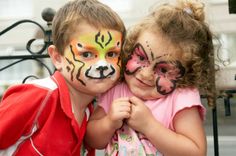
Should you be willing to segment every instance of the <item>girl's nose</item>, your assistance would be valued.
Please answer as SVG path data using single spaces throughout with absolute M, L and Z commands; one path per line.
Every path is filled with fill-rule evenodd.
M 140 74 L 141 78 L 145 80 L 152 81 L 154 80 L 154 72 L 152 68 L 150 67 L 144 67 L 146 68 L 142 68 L 140 71 Z

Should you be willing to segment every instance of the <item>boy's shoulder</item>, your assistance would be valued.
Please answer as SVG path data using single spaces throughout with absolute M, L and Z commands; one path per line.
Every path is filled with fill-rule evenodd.
M 28 82 L 24 84 L 15 84 L 9 87 L 3 95 L 2 99 L 4 99 L 10 96 L 11 95 L 17 96 L 21 97 L 21 99 L 24 97 L 28 97 L 33 95 L 34 96 L 45 96 L 45 94 L 58 88 L 57 84 L 53 81 L 51 77 L 47 77 L 47 78 L 33 80 Z
M 46 78 L 33 80 L 27 83 L 26 85 L 29 84 L 34 85 L 38 87 L 43 88 L 50 90 L 54 90 L 59 87 L 57 85 L 55 82 L 56 81 L 53 81 L 51 77 L 48 77 Z

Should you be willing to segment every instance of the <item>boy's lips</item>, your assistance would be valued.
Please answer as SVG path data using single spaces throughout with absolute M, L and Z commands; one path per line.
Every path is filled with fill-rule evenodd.
M 105 78 L 95 79 L 90 79 L 90 81 L 92 81 L 96 83 L 101 83 L 109 81 L 115 81 L 110 77 L 103 77 Z

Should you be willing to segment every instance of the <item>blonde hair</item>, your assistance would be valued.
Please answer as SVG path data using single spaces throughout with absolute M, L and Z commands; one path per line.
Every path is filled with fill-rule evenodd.
M 104 4 L 96 0 L 72 0 L 74 1 L 70 1 L 58 10 L 53 20 L 52 27 L 52 37 L 53 43 L 56 47 L 59 52 L 63 55 L 65 47 L 68 45 L 74 33 L 79 31 L 80 30 L 76 30 L 77 26 L 84 21 L 93 26 L 97 28 L 103 28 L 116 30 L 120 32 L 125 36 L 126 30 L 123 22 L 117 13 L 114 12 L 111 8 Z
M 214 70 L 214 58 L 213 35 L 205 21 L 204 4 L 199 1 L 195 0 L 180 0 L 174 5 L 169 3 L 163 4 L 157 7 L 146 17 L 139 23 L 133 26 L 128 32 L 126 40 L 124 45 L 125 57 L 123 64 L 125 64 L 128 56 L 132 50 L 140 34 L 145 31 L 159 32 L 171 41 L 171 43 L 180 49 L 181 54 L 182 58 L 181 62 L 182 62 L 185 68 L 186 72 L 183 78 L 177 81 L 177 87 L 181 88 L 186 87 L 196 87 L 200 89 L 204 94 L 207 94 L 209 100 L 215 96 L 214 89 L 214 83 L 211 82 L 214 81 L 214 72 L 211 70 Z M 209 101 L 209 105 L 213 105 L 213 101 Z

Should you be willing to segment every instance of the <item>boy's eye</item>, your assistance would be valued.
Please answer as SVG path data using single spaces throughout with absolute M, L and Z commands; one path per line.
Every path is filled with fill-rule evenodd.
M 107 55 L 107 57 L 113 58 L 118 56 L 118 53 L 114 52 L 108 52 Z
M 80 54 L 83 58 L 92 58 L 97 56 L 92 53 L 93 52 L 86 51 L 88 52 L 84 52 Z

